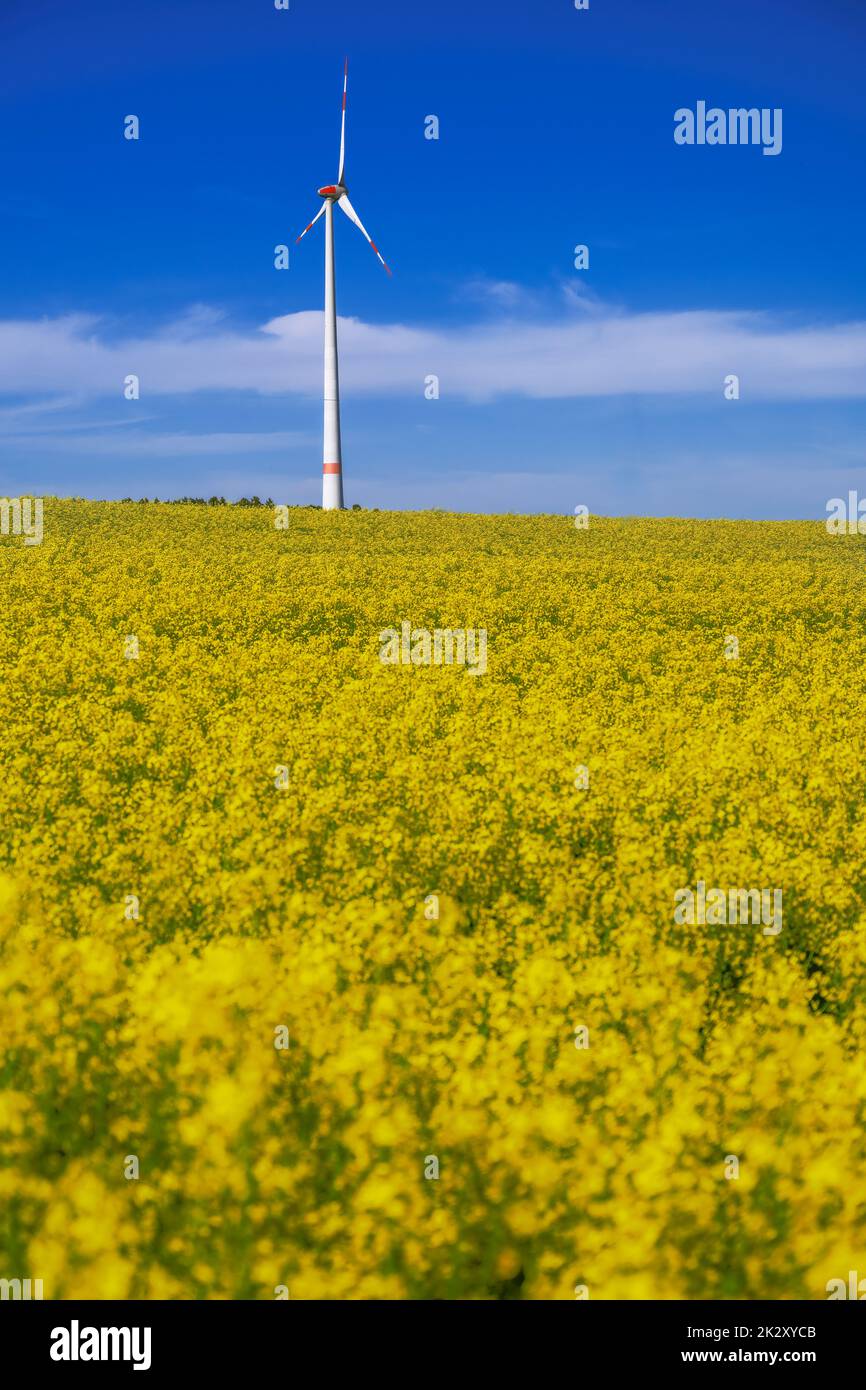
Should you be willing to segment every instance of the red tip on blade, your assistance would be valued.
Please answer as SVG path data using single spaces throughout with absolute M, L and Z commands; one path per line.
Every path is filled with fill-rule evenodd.
M 373 240 L 370 238 L 370 244 L 379 259 L 380 259 L 388 274 L 392 275 L 390 268 Z

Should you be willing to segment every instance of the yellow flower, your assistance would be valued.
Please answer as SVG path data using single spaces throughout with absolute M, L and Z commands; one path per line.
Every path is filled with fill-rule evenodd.
M 284 1284 L 294 1299 L 489 1298 L 498 1280 L 525 1298 L 571 1299 L 582 1284 L 593 1298 L 826 1298 L 826 1282 L 863 1266 L 862 1107 L 866 1092 L 866 928 L 857 869 L 866 854 L 861 747 L 864 599 L 857 538 L 831 538 L 820 524 L 595 519 L 585 532 L 561 518 L 298 510 L 279 532 L 268 509 L 47 501 L 44 544 L 27 551 L 0 542 L 0 566 L 28 602 L 7 605 L 0 637 L 0 995 L 0 1044 L 8 1061 L 0 1091 L 0 1193 L 47 1298 L 269 1298 Z M 486 629 L 488 672 L 380 662 L 379 633 L 406 620 L 420 628 Z M 701 884 L 724 896 L 782 892 L 780 931 L 761 920 L 675 921 L 676 896 Z M 724 1229 L 730 1264 L 702 1258 Z

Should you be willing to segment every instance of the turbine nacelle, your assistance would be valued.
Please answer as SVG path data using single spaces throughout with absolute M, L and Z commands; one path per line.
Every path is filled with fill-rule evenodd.
M 337 180 L 333 184 L 321 186 L 317 191 L 319 197 L 323 200 L 322 205 L 316 215 L 297 239 L 298 244 L 326 212 L 329 204 L 333 207 L 340 207 L 345 214 L 358 228 L 371 246 L 377 257 L 390 276 L 391 271 L 360 219 L 349 199 L 344 179 L 346 163 L 345 156 L 346 152 L 345 137 L 346 124 L 348 59 L 344 71 L 344 80 L 342 104 L 340 154 Z

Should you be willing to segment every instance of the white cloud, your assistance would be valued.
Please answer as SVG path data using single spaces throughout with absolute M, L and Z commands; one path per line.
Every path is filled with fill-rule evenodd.
M 162 433 L 131 430 L 118 434 L 75 434 L 63 441 L 63 453 L 80 453 L 91 456 L 161 458 L 231 455 L 255 455 L 314 445 L 319 438 L 299 431 L 266 432 Z M 4 437 L 4 444 L 15 446 L 21 451 L 42 451 L 46 443 L 38 434 L 28 434 Z
M 460 291 L 461 297 L 492 305 L 501 310 L 513 310 L 535 304 L 538 297 L 525 287 L 513 281 L 495 280 L 480 276 L 466 282 Z
M 578 504 L 587 505 L 593 513 L 606 516 L 707 517 L 825 520 L 827 499 L 862 485 L 862 466 L 816 471 L 812 455 L 791 453 L 721 453 L 696 460 L 694 454 L 675 454 L 666 461 L 646 460 L 637 475 L 631 459 L 613 456 L 601 466 L 554 472 L 457 470 L 414 477 L 352 476 L 350 500 L 369 507 L 418 509 L 434 507 L 449 511 L 543 513 L 563 515 L 565 525 L 573 525 L 573 509 Z M 279 488 L 268 487 L 266 478 L 256 476 L 259 495 L 283 496 Z M 317 500 L 314 483 L 309 500 Z
M 630 394 L 709 394 L 721 398 L 723 379 L 732 372 L 740 377 L 742 400 L 866 397 L 866 322 L 799 327 L 748 311 L 621 313 L 601 310 L 590 315 L 566 312 L 558 321 L 511 317 L 461 326 L 424 328 L 341 319 L 341 376 L 346 390 L 371 395 L 418 396 L 428 373 L 440 376 L 442 395 L 478 401 L 508 394 L 539 399 Z M 322 313 L 307 311 L 276 318 L 254 330 L 233 329 L 205 305 L 148 335 L 114 338 L 109 323 L 84 314 L 34 321 L 0 321 L 0 379 L 7 394 L 57 394 L 122 399 L 124 377 L 133 372 L 140 378 L 142 399 L 206 391 L 240 390 L 268 394 L 319 394 L 321 387 Z

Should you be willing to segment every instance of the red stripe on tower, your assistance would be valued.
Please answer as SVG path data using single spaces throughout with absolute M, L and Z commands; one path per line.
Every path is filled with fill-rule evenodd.
M 323 463 L 323 475 L 334 474 L 341 474 L 341 463 Z

